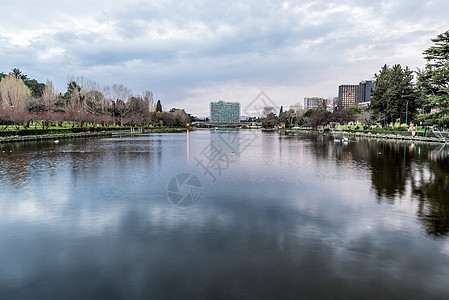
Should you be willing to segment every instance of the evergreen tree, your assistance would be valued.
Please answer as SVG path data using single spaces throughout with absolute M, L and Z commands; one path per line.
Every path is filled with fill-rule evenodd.
M 400 123 L 409 122 L 416 114 L 418 103 L 418 95 L 412 81 L 413 79 L 413 73 L 407 66 L 404 70 L 398 63 L 392 67 L 385 65 L 381 68 L 379 74 L 375 74 L 376 82 L 376 86 L 372 94 L 371 108 L 373 109 L 378 119 L 386 121 L 388 123 L 400 119 Z
M 425 58 L 427 62 L 425 69 L 418 72 L 418 86 L 424 101 L 424 108 L 428 110 L 433 107 L 449 108 L 449 30 L 439 35 L 436 38 L 432 39 L 434 46 L 432 46 L 423 52 Z
M 21 70 L 17 68 L 13 68 L 11 72 L 11 74 L 15 76 L 18 79 L 20 79 L 24 81 L 29 80 L 28 76 L 24 74 L 23 74 Z
M 162 112 L 162 106 L 160 100 L 158 100 L 157 103 L 156 108 L 156 112 Z
M 45 83 L 40 83 L 35 79 L 31 79 L 19 69 L 17 68 L 13 68 L 10 74 L 11 74 L 18 79 L 21 79 L 30 90 L 31 92 L 32 97 L 38 98 L 42 97 L 43 91 L 45 87 Z
M 279 115 L 278 119 L 279 117 L 279 122 L 280 124 L 284 124 L 287 123 L 287 117 L 286 112 L 283 111 L 283 106 L 281 106 L 280 109 Z
M 43 83 L 41 83 L 34 79 L 28 79 L 24 81 L 25 85 L 30 89 L 33 97 L 38 98 L 42 97 L 43 93 L 44 90 L 46 85 Z

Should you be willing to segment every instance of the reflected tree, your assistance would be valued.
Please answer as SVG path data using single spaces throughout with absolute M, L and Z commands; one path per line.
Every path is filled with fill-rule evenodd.
M 378 197 L 385 197 L 393 201 L 396 196 L 404 197 L 407 181 L 410 176 L 410 169 L 411 159 L 409 151 L 407 149 L 407 145 L 403 144 L 388 142 L 380 142 L 369 149 L 369 164 L 371 168 L 372 185 L 376 192 Z
M 449 233 L 449 175 L 449 160 L 447 156 L 443 158 L 431 160 L 426 165 L 417 166 L 414 170 L 415 176 L 413 176 L 411 182 L 413 195 L 417 198 L 419 202 L 417 216 L 423 224 L 428 234 L 437 237 L 444 236 Z
M 449 157 L 439 157 L 427 160 L 417 156 L 416 150 L 413 145 L 387 142 L 381 142 L 378 146 L 370 148 L 369 161 L 372 171 L 372 186 L 376 190 L 378 197 L 386 197 L 390 202 L 394 203 L 398 197 L 404 197 L 408 186 L 410 186 L 412 197 L 418 201 L 417 216 L 428 234 L 435 237 L 446 236 L 449 232 L 449 199 L 447 196 L 449 193 Z M 423 153 L 428 153 L 431 158 L 431 145 L 419 145 Z

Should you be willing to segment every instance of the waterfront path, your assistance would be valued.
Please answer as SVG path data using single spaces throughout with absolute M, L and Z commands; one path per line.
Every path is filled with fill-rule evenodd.
M 367 138 L 372 138 L 390 140 L 407 141 L 411 142 L 424 143 L 430 143 L 449 144 L 449 138 L 440 137 L 442 138 L 434 137 L 417 136 L 397 134 L 377 133 L 352 132 L 343 131 L 333 132 L 325 132 L 324 134 L 328 135 L 332 135 L 336 137 L 344 137 Z M 290 135 L 296 135 L 307 131 L 301 130 L 286 130 L 286 133 Z

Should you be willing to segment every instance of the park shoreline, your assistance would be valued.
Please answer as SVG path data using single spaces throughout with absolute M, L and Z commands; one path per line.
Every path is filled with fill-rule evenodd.
M 91 132 L 89 131 L 73 133 L 50 134 L 36 135 L 27 135 L 21 136 L 17 135 L 5 137 L 0 137 L 0 144 L 15 143 L 25 142 L 32 141 L 57 141 L 65 139 L 83 138 L 102 137 L 108 137 L 117 136 L 138 134 L 153 133 L 178 133 L 185 132 L 193 129 L 189 128 L 155 128 L 153 129 L 150 128 L 146 129 L 137 129 L 117 131 L 97 131 Z
M 417 143 L 430 143 L 445 144 L 449 144 L 449 138 L 430 137 L 424 136 L 417 134 L 414 137 L 410 132 L 410 135 L 406 135 L 397 133 L 391 133 L 383 132 L 373 133 L 341 131 L 336 132 L 332 133 L 331 131 L 319 132 L 318 130 L 306 129 L 308 130 L 301 129 L 303 130 L 284 130 L 285 133 L 289 135 L 298 135 L 301 133 L 312 133 L 319 134 L 332 135 L 336 138 L 347 138 L 351 137 L 356 138 L 370 138 L 386 140 L 391 140 L 408 142 Z
M 17 135 L 5 137 L 0 137 L 0 144 L 16 143 L 32 141 L 57 141 L 67 139 L 84 138 L 109 137 L 138 134 L 157 133 L 177 133 L 186 132 L 189 130 L 194 130 L 194 128 L 147 128 L 145 129 L 140 128 L 136 129 L 115 131 L 86 131 L 74 133 L 51 134 L 33 135 L 27 135 L 21 136 Z M 449 138 L 428 137 L 419 135 L 414 136 L 395 133 L 388 133 L 384 132 L 374 133 L 339 131 L 333 133 L 329 131 L 321 132 L 312 129 L 292 130 L 286 129 L 288 130 L 282 130 L 285 134 L 290 135 L 308 134 L 312 133 L 315 134 L 334 135 L 335 138 L 370 138 L 386 140 L 391 140 L 418 143 L 426 143 L 449 144 Z

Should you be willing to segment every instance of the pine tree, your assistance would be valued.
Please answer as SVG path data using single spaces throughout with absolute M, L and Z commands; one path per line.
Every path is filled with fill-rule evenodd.
M 429 109 L 433 107 L 449 108 L 449 30 L 435 37 L 432 41 L 435 45 L 429 48 L 423 52 L 425 58 L 427 62 L 425 69 L 418 72 L 418 85 L 424 101 L 424 107 Z
M 162 112 L 162 107 L 161 102 L 162 101 L 158 100 L 156 106 L 156 112 Z
M 283 106 L 280 107 L 279 117 L 278 115 L 279 121 L 280 124 L 284 124 L 287 123 L 287 117 L 286 112 L 283 111 Z
M 386 121 L 388 123 L 400 119 L 401 123 L 410 121 L 416 114 L 418 103 L 418 96 L 413 82 L 413 73 L 407 66 L 404 70 L 398 63 L 392 67 L 385 65 L 381 68 L 379 74 L 375 74 L 376 82 L 376 86 L 372 94 L 373 98 L 371 102 L 371 107 L 375 112 L 378 119 Z

